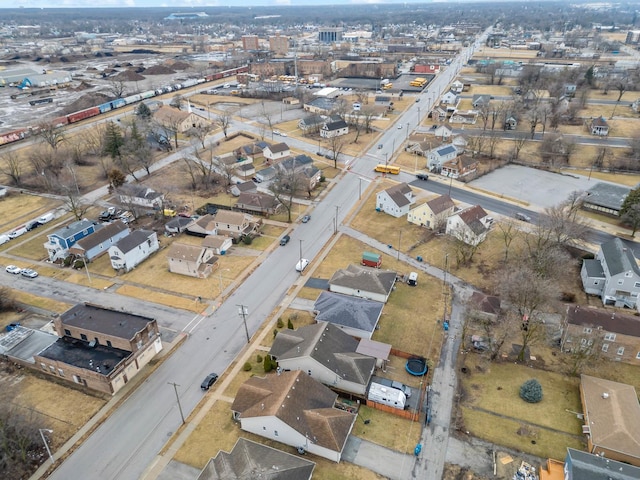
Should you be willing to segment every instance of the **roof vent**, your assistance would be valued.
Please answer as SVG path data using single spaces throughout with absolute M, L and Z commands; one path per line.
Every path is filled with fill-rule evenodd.
M 602 398 L 604 399 L 608 399 L 609 397 L 609 393 L 605 392 L 602 393 Z

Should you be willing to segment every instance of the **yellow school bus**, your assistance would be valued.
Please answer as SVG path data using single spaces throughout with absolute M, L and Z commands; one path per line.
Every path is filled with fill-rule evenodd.
M 396 166 L 380 164 L 379 164 L 373 169 L 377 172 L 393 174 L 397 174 L 396 175 L 400 173 L 400 167 Z

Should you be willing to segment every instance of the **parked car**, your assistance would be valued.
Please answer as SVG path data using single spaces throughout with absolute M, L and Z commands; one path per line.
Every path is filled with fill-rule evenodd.
M 420 180 L 427 181 L 429 178 L 430 177 L 426 174 L 422 173 L 418 173 L 417 175 L 416 173 L 416 178 Z
M 34 220 L 27 223 L 26 226 L 27 231 L 30 231 L 42 225 L 38 220 Z
M 311 217 L 310 215 L 304 215 L 301 220 L 303 224 L 304 223 L 308 223 L 310 221 Z
M 273 134 L 276 135 L 281 135 L 281 132 L 278 130 L 273 130 Z
M 216 382 L 218 378 L 218 374 L 214 373 L 210 373 L 203 381 L 201 385 L 201 389 L 206 391 L 207 390 Z
M 304 258 L 303 258 L 297 262 L 296 267 L 296 271 L 301 272 L 303 272 L 305 269 L 309 264 L 309 260 Z
M 378 145 L 378 150 L 382 150 L 382 148 L 384 145 L 383 146 L 380 142 Z
M 403 127 L 402 128 L 402 123 L 399 123 L 397 127 L 397 129 L 402 129 Z
M 35 278 L 39 275 L 38 274 L 35 270 L 31 269 L 22 269 L 20 273 L 22 274 L 20 275 L 30 278 Z
M 20 274 L 22 270 L 21 268 L 14 265 L 8 265 L 5 270 L 6 270 L 6 272 L 14 274 Z
M 0 245 L 2 245 L 10 241 L 12 239 L 7 235 L 6 235 L 2 234 L 4 235 L 0 235 Z
M 14 239 L 26 233 L 27 229 L 25 225 L 18 227 L 8 234 L 9 238 Z
M 288 235 L 284 235 L 280 240 L 280 244 L 281 246 L 285 246 L 290 240 L 290 236 Z
M 526 214 L 520 212 L 516 212 L 514 216 L 518 220 L 531 223 L 530 222 L 532 221 L 531 217 Z
M 261 179 L 255 176 L 253 176 L 252 179 L 253 182 L 257 183 L 261 183 L 262 181 Z
M 39 218 L 38 221 L 39 223 L 44 224 L 45 224 L 54 219 L 54 214 L 52 213 L 47 213 Z
M 9 324 L 5 328 L 7 332 L 8 332 L 12 331 L 21 326 L 19 322 L 13 322 Z

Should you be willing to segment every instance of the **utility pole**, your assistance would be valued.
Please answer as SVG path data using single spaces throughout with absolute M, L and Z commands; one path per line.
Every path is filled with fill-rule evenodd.
M 397 259 L 399 262 L 400 256 L 401 238 L 402 231 L 400 228 L 399 233 L 399 239 L 397 253 Z
M 301 238 L 299 241 L 299 264 L 302 268 L 302 245 L 303 241 Z M 302 275 L 302 271 L 303 269 L 301 268 L 300 271 L 300 275 Z
M 250 337 L 246 321 L 246 317 L 248 314 L 248 309 L 246 306 L 242 305 L 236 305 L 238 308 L 238 312 L 241 317 L 242 317 L 248 344 L 250 343 Z
M 338 216 L 339 206 L 336 206 L 335 221 L 334 230 L 334 234 L 337 234 L 338 232 Z
M 449 254 L 447 252 L 445 255 L 445 264 L 443 280 L 443 295 L 444 299 L 443 318 L 443 322 L 447 321 L 446 320 L 447 310 L 448 286 L 447 284 L 448 264 L 448 258 Z
M 177 387 L 181 385 L 174 383 L 176 382 L 167 382 L 168 384 L 173 386 L 175 392 L 177 403 L 179 410 L 182 422 L 182 424 L 185 424 L 185 420 L 181 406 L 177 388 Z

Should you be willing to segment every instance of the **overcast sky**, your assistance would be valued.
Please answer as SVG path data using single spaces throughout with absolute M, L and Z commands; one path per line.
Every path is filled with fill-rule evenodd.
M 430 0 L 172 0 L 102 0 L 98 2 L 91 0 L 0 0 L 0 7 L 7 8 L 13 8 L 22 6 L 28 8 L 41 8 L 45 7 L 52 8 L 105 7 L 168 7 L 173 8 L 177 11 L 187 10 L 191 7 L 197 8 L 221 6 L 246 6 L 253 5 L 257 6 L 274 5 L 304 5 L 357 4 L 394 3 L 398 4 L 407 3 L 430 3 Z

